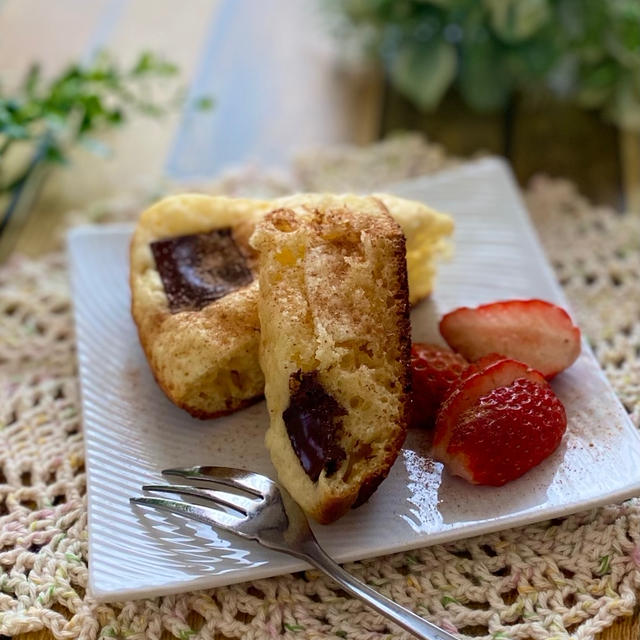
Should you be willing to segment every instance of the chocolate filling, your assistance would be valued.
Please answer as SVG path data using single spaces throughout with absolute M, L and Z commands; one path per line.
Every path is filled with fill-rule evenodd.
M 171 312 L 190 310 L 198 310 L 236 290 L 251 283 L 253 276 L 243 255 L 233 239 L 230 228 L 220 228 L 207 233 L 187 235 L 159 240 L 151 243 L 151 250 L 165 290 Z
M 289 381 L 290 395 L 290 404 L 283 414 L 284 422 L 293 448 L 304 470 L 312 481 L 316 482 L 323 468 L 329 476 L 336 472 L 341 462 L 346 456 L 344 451 L 337 443 L 340 429 L 342 425 L 341 417 L 348 413 L 332 396 L 327 393 L 319 382 L 317 371 L 303 372 L 299 370 L 291 376 Z

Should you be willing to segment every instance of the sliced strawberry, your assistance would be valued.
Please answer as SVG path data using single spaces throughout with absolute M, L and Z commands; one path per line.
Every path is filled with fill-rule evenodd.
M 496 353 L 491 353 L 471 363 L 465 370 L 460 377 L 460 379 L 466 378 L 473 374 L 478 373 L 490 365 L 494 364 L 502 360 L 510 360 L 507 357 Z
M 552 453 L 558 446 L 566 429 L 567 422 L 564 407 L 542 375 L 516 360 L 501 359 L 462 379 L 451 391 L 442 405 L 437 417 L 433 448 L 434 457 L 443 462 L 450 472 L 476 484 L 499 486 L 524 474 Z
M 481 398 L 496 388 L 508 386 L 516 380 L 522 378 L 528 379 L 535 383 L 547 385 L 544 376 L 523 363 L 505 358 L 501 358 L 478 371 L 463 374 L 459 384 L 452 387 L 441 407 L 437 417 L 433 443 L 434 451 L 438 460 L 445 456 L 449 441 L 460 415 L 470 407 L 474 406 Z M 469 370 L 476 366 L 471 364 Z
M 462 307 L 445 315 L 440 322 L 440 332 L 450 347 L 472 361 L 494 352 L 524 362 L 539 371 L 549 379 L 571 365 L 580 354 L 580 330 L 575 326 L 566 311 L 555 305 L 541 300 L 511 300 L 483 305 L 475 308 Z
M 413 403 L 411 425 L 415 427 L 424 427 L 433 426 L 437 412 L 445 395 L 453 383 L 457 382 L 462 372 L 466 370 L 469 364 L 462 356 L 442 346 L 423 343 L 413 343 L 411 353 L 412 383 L 413 390 L 412 397 Z

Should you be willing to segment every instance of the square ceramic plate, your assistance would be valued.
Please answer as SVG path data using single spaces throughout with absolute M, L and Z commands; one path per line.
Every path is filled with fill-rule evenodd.
M 131 227 L 80 228 L 70 233 L 69 242 L 82 392 L 89 504 L 90 590 L 100 601 L 128 599 L 217 586 L 303 569 L 304 563 L 203 525 L 129 506 L 128 497 L 140 494 L 140 484 L 159 482 L 162 468 L 200 464 L 234 466 L 274 475 L 262 438 L 268 422 L 264 402 L 218 421 L 197 421 L 172 405 L 156 385 L 142 353 L 129 311 L 128 252 Z M 369 502 L 330 526 L 314 526 L 320 542 L 339 562 L 370 557 L 520 525 L 623 499 L 640 492 L 640 437 L 605 379 L 586 344 L 578 361 L 552 383 L 567 408 L 569 428 L 560 448 L 536 469 L 502 488 L 474 487 L 445 473 L 428 455 L 428 435 L 412 431 L 390 474 Z M 426 202 L 452 214 L 456 219 L 455 256 L 440 267 L 435 294 L 412 313 L 413 340 L 437 340 L 437 318 L 454 307 L 514 297 L 537 297 L 567 305 L 538 243 L 508 168 L 499 160 L 489 159 L 389 188 L 396 194 Z

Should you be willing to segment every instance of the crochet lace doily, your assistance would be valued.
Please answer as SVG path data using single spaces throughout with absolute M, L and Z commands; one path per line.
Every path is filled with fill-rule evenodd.
M 97 604 L 88 594 L 85 476 L 72 312 L 63 251 L 36 260 L 14 257 L 0 271 L 0 634 L 11 635 L 47 628 L 58 638 L 158 638 L 166 631 L 181 640 L 205 638 L 377 638 L 402 635 L 395 627 L 314 571 L 193 593 L 119 604 Z M 347 569 L 386 595 L 453 632 L 486 638 L 591 638 L 619 616 L 632 614 L 640 584 L 640 500 L 632 500 L 568 517 L 449 544 L 434 546 L 347 565 Z M 640 218 L 593 207 L 568 182 L 539 178 L 531 183 L 524 195 L 544 246 L 575 313 L 600 362 L 637 427 L 640 423 Z M 433 171 L 455 162 L 439 148 L 412 136 L 361 149 L 342 148 L 315 152 L 295 161 L 290 175 L 267 178 L 251 170 L 204 187 L 210 191 L 279 193 L 293 189 L 320 190 L 370 189 L 390 181 Z M 90 210 L 71 214 L 70 221 L 133 219 L 146 198 L 137 195 L 95 205 Z

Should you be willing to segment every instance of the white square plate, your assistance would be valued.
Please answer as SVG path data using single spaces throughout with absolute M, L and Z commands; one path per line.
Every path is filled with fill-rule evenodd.
M 159 482 L 162 468 L 200 464 L 234 466 L 274 475 L 263 441 L 267 418 L 264 402 L 228 417 L 211 421 L 196 421 L 168 401 L 154 381 L 140 347 L 129 310 L 128 249 L 130 226 L 82 228 L 70 233 L 69 243 L 82 391 L 89 504 L 90 590 L 98 600 L 121 600 L 210 587 L 275 575 L 305 568 L 302 562 L 200 524 L 131 507 L 128 498 L 140 494 L 141 484 Z M 502 488 L 474 487 L 445 473 L 429 458 L 426 432 L 412 431 L 389 476 L 369 502 L 330 526 L 313 526 L 322 545 L 339 561 L 360 559 L 520 525 L 623 499 L 640 492 L 640 437 L 585 344 L 579 360 L 552 383 L 567 408 L 569 428 L 560 448 L 536 469 Z M 413 340 L 437 340 L 437 318 L 454 307 L 514 297 L 544 299 L 567 305 L 541 250 L 508 168 L 500 160 L 488 159 L 390 188 L 399 195 L 423 201 L 452 214 L 456 219 L 455 257 L 440 267 L 435 294 L 412 313 Z

